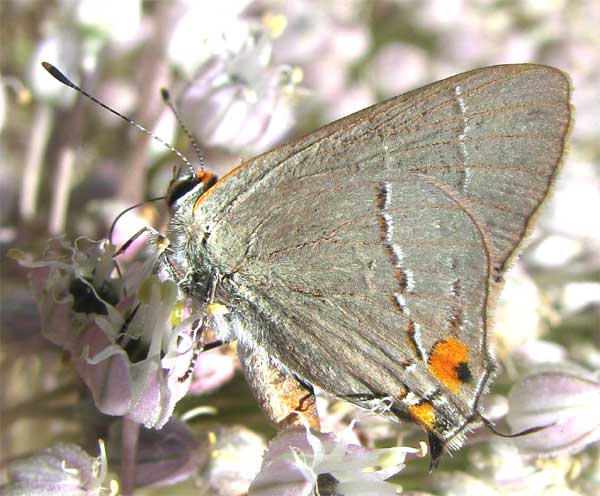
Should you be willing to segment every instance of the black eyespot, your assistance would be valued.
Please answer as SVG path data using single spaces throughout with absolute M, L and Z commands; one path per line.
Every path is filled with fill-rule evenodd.
M 456 367 L 456 371 L 458 379 L 463 383 L 471 382 L 472 378 L 472 374 L 467 363 L 465 362 L 460 362 Z

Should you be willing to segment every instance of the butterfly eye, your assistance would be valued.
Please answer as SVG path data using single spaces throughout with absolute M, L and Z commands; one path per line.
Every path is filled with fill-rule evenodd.
M 198 189 L 198 196 L 205 192 L 217 182 L 217 176 L 207 171 L 199 171 L 192 175 L 184 168 L 176 170 L 169 186 L 165 197 L 167 204 L 172 211 L 174 204 L 192 190 Z
M 166 202 L 170 209 L 172 209 L 175 203 L 193 189 L 201 182 L 197 177 L 187 174 L 174 177 L 169 185 L 166 195 Z

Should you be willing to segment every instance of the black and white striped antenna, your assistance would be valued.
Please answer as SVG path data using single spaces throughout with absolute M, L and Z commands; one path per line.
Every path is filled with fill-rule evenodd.
M 61 83 L 75 90 L 103 108 L 124 120 L 155 140 L 160 143 L 179 157 L 188 167 L 192 175 L 196 174 L 195 170 L 189 159 L 171 145 L 160 138 L 151 132 L 143 126 L 134 120 L 120 113 L 102 102 L 82 89 L 65 76 L 61 71 L 51 64 L 44 61 L 42 65 L 46 71 Z M 201 168 L 204 169 L 204 162 L 201 154 L 199 148 L 181 121 L 181 120 L 168 99 L 168 93 L 166 93 L 167 97 L 165 101 L 174 113 L 178 121 L 186 134 L 191 140 L 200 160 Z M 162 98 L 165 99 L 164 93 Z

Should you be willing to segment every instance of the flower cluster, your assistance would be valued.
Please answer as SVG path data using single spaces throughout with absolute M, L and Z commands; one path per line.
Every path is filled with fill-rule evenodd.
M 393 494 L 403 486 L 405 494 L 486 494 L 493 495 L 596 494 L 599 489 L 600 388 L 598 339 L 600 212 L 600 97 L 599 3 L 576 0 L 508 2 L 469 2 L 449 0 L 349 2 L 234 0 L 223 2 L 170 2 L 58 0 L 41 9 L 33 2 L 8 2 L 3 10 L 5 49 L 0 88 L 0 198 L 0 250 L 11 251 L 21 265 L 2 260 L 2 349 L 0 355 L 3 427 L 0 482 L 2 494 L 111 494 L 117 471 L 124 495 L 147 485 L 180 484 L 180 493 L 220 495 Z M 183 121 L 200 144 L 205 163 L 221 175 L 247 157 L 263 153 L 280 142 L 389 97 L 465 70 L 498 63 L 533 62 L 556 66 L 571 74 L 576 118 L 569 154 L 552 200 L 538 222 L 529 247 L 507 278 L 489 336 L 499 367 L 493 405 L 486 395 L 481 412 L 505 432 L 536 431 L 513 439 L 498 437 L 482 426 L 470 435 L 463 449 L 444 460 L 432 476 L 410 448 L 382 450 L 381 446 L 416 445 L 423 435 L 411 425 L 395 424 L 319 393 L 317 399 L 324 434 L 296 428 L 273 435 L 240 377 L 234 345 L 201 354 L 189 379 L 182 381 L 193 359 L 194 322 L 204 316 L 182 296 L 175 280 L 155 270 L 162 250 L 155 245 L 140 256 L 136 244 L 116 259 L 126 266 L 120 276 L 115 267 L 115 248 L 104 237 L 116 212 L 146 197 L 163 196 L 170 172 L 171 152 L 132 128 L 125 133 L 115 116 L 79 103 L 75 92 L 50 80 L 38 62 L 51 61 L 90 92 L 181 148 L 174 115 L 160 100 L 159 87 L 168 86 Z M 112 237 L 121 244 L 146 224 L 162 225 L 159 215 L 138 215 L 139 209 L 122 218 Z M 94 459 L 98 439 L 105 440 L 107 452 Z M 24 268 L 29 276 L 36 302 L 27 296 Z M 43 257 L 37 257 L 48 239 L 60 234 L 67 237 L 51 240 Z M 352 432 L 346 428 L 357 417 L 361 419 Z
M 177 401 L 185 395 L 190 383 L 179 381 L 188 369 L 193 352 L 190 330 L 191 319 L 182 320 L 182 302 L 176 283 L 169 279 L 162 281 L 149 270 L 133 271 L 134 277 L 115 276 L 114 247 L 107 240 L 96 242 L 80 238 L 73 249 L 60 238 L 52 241 L 42 260 L 35 261 L 23 255 L 18 256 L 20 263 L 30 268 L 32 284 L 38 300 L 42 319 L 42 332 L 45 337 L 68 352 L 75 368 L 90 390 L 99 411 L 105 414 L 123 416 L 149 427 L 161 427 L 167 422 Z

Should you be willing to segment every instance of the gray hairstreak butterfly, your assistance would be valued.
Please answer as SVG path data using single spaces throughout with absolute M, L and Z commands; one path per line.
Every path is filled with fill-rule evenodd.
M 480 398 L 490 383 L 495 367 L 487 342 L 491 316 L 505 274 L 517 255 L 558 172 L 571 120 L 569 78 L 558 69 L 532 64 L 487 67 L 467 72 L 399 96 L 356 113 L 240 165 L 219 180 L 208 171 L 177 170 L 166 196 L 171 213 L 164 267 L 205 311 L 205 320 L 221 341 L 238 340 L 238 351 L 247 377 L 268 416 L 283 426 L 297 412 L 318 427 L 313 388 L 396 419 L 411 419 L 428 433 L 433 467 L 445 449 L 460 447 L 468 430 L 485 419 L 481 413 Z M 66 78 L 48 63 L 44 66 L 61 81 Z

